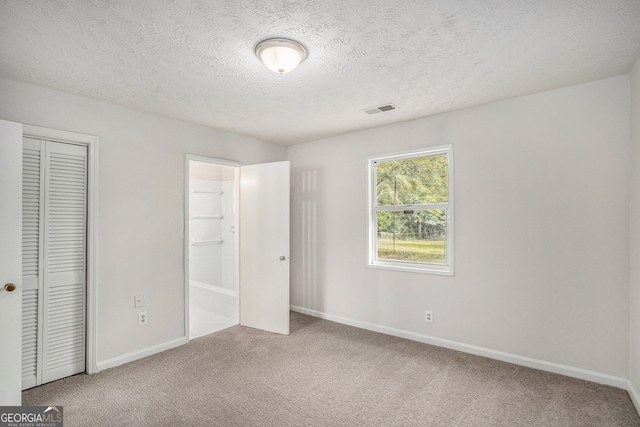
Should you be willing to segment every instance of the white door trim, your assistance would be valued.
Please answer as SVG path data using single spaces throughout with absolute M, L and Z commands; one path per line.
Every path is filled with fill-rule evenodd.
M 239 162 L 197 155 L 185 154 L 185 161 L 184 200 L 184 221 L 183 252 L 184 288 L 184 336 L 187 343 L 190 339 L 189 322 L 189 285 L 190 281 L 189 274 L 189 194 L 190 189 L 189 184 L 189 177 L 190 173 L 189 162 L 194 161 L 230 166 L 240 168 L 243 164 Z M 238 273 L 239 249 L 239 245 L 236 245 L 236 254 L 235 258 L 236 262 L 236 277 Z M 239 305 L 239 292 L 236 292 L 236 304 Z M 239 286 L 237 276 L 236 278 L 236 289 Z M 236 307 L 237 312 L 239 316 L 238 306 Z M 238 235 L 239 231 L 235 234 Z
M 94 136 L 33 126 L 23 125 L 23 136 L 33 138 L 88 146 L 88 173 L 87 224 L 87 296 L 86 329 L 87 333 L 86 340 L 86 373 L 91 374 L 98 372 L 97 365 L 97 312 L 98 296 L 97 291 L 98 271 L 98 151 L 99 138 Z

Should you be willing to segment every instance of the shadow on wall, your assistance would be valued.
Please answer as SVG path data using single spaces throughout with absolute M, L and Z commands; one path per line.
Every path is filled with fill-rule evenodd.
M 324 310 L 323 287 L 318 285 L 321 281 L 320 276 L 323 270 L 319 262 L 319 250 L 318 239 L 321 214 L 321 206 L 318 205 L 318 201 L 323 199 L 318 183 L 321 178 L 319 170 L 309 170 L 300 172 L 299 183 L 301 191 L 301 225 L 300 233 L 301 279 L 302 286 L 301 293 L 302 306 L 319 310 Z

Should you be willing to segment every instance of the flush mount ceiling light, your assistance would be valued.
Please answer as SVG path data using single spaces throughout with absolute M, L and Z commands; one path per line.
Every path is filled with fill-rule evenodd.
M 290 72 L 297 67 L 300 63 L 306 59 L 307 53 L 304 47 L 300 44 L 292 40 L 281 38 L 273 38 L 262 41 L 255 47 L 255 53 L 263 62 L 267 67 L 273 71 L 281 74 Z

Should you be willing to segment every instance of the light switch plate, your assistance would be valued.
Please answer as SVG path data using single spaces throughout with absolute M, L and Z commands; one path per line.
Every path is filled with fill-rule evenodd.
M 142 295 L 136 295 L 138 296 L 134 296 L 134 302 L 135 308 L 139 308 L 144 306 L 144 296 Z

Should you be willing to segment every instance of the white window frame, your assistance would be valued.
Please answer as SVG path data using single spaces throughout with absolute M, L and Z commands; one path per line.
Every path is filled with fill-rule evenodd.
M 454 179 L 453 146 L 449 144 L 397 153 L 368 157 L 368 202 L 367 206 L 368 242 L 368 267 L 373 268 L 452 276 L 454 275 Z M 382 211 L 404 211 L 408 206 L 419 210 L 436 209 L 445 210 L 447 223 L 446 236 L 446 260 L 444 264 L 377 259 L 377 212 Z M 447 155 L 448 167 L 448 202 L 442 203 L 390 206 L 376 206 L 376 164 L 380 162 L 400 160 L 439 155 Z

